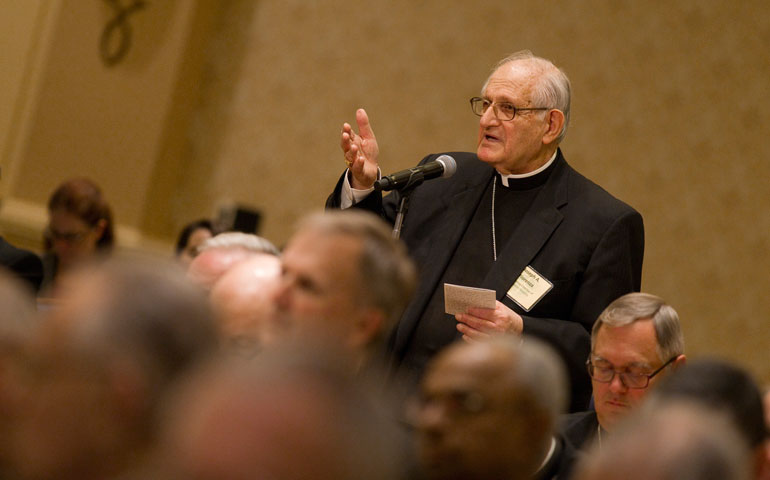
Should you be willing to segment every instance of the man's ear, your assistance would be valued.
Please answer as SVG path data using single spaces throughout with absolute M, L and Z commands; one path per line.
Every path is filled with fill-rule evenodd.
M 543 136 L 543 144 L 551 144 L 556 140 L 561 132 L 564 125 L 565 119 L 564 113 L 557 109 L 552 109 L 547 112 L 546 119 L 548 123 L 548 127 Z
M 100 219 L 94 227 L 94 231 L 96 234 L 96 238 L 99 239 L 103 236 L 107 226 L 107 221 L 104 219 Z
M 368 308 L 361 313 L 355 323 L 352 331 L 349 337 L 349 343 L 351 347 L 358 348 L 364 348 L 373 342 L 378 336 L 385 322 L 384 314 L 380 310 L 373 308 Z
M 686 357 L 683 353 L 674 360 L 672 364 L 674 368 L 675 369 L 676 369 L 685 365 L 686 363 Z

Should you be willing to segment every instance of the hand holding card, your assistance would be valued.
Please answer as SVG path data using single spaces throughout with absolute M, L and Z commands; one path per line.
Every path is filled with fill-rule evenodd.
M 494 309 L 496 304 L 496 292 L 492 290 L 444 283 L 445 305 L 445 312 L 452 315 L 460 313 L 465 313 L 469 307 Z

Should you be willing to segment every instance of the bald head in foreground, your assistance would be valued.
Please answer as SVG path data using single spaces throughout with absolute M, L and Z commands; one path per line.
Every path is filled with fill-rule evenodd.
M 230 267 L 214 284 L 210 292 L 210 300 L 219 321 L 220 332 L 226 347 L 244 353 L 254 352 L 266 345 L 274 343 L 276 334 L 271 328 L 270 320 L 273 310 L 272 297 L 279 281 L 281 270 L 281 262 L 279 256 L 264 254 L 254 254 Z
M 218 361 L 197 373 L 174 396 L 166 411 L 160 455 L 160 478 L 195 480 L 244 480 L 259 479 L 282 480 L 395 480 L 400 478 L 403 463 L 396 452 L 402 441 L 370 392 L 351 376 L 346 356 L 338 357 L 336 353 L 311 344 L 291 345 L 284 344 L 264 350 L 257 361 L 247 362 L 237 357 Z
M 425 477 L 432 480 L 482 480 L 551 478 L 555 475 L 539 471 L 558 469 L 560 447 L 552 439 L 557 417 L 567 405 L 566 374 L 559 358 L 550 348 L 534 340 L 506 336 L 483 342 L 455 343 L 438 355 L 429 367 L 421 387 L 420 395 L 413 412 L 416 429 L 419 464 Z

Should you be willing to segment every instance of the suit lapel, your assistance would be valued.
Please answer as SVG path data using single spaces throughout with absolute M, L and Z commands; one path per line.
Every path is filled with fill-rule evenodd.
M 406 346 L 420 317 L 445 271 L 467 228 L 491 178 L 492 169 L 483 168 L 466 183 L 459 192 L 441 198 L 442 204 L 438 211 L 446 212 L 441 223 L 430 237 L 435 244 L 423 264 L 428 267 L 415 295 L 415 301 L 410 304 L 397 328 L 394 345 L 394 351 L 398 357 Z
M 498 299 L 502 300 L 510 287 L 536 255 L 562 221 L 563 216 L 559 210 L 561 206 L 567 203 L 567 182 L 569 174 L 569 168 L 559 152 L 553 172 L 514 232 L 499 254 L 498 259 L 482 283 L 482 287 L 496 290 Z

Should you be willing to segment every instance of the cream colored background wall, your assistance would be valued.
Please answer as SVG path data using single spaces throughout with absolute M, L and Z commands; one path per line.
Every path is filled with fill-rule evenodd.
M 643 289 L 669 299 L 683 317 L 689 353 L 695 356 L 711 353 L 738 360 L 770 384 L 770 296 L 766 294 L 770 261 L 770 147 L 765 140 L 770 106 L 770 16 L 763 1 L 680 0 L 676 2 L 629 2 L 585 0 L 554 2 L 491 0 L 481 2 L 445 1 L 230 0 L 218 2 L 150 2 L 147 10 L 134 16 L 136 43 L 126 65 L 105 76 L 97 67 L 71 72 L 67 62 L 49 61 L 45 85 L 57 86 L 65 77 L 90 82 L 128 81 L 158 62 L 156 76 L 168 70 L 167 83 L 147 84 L 152 100 L 134 106 L 140 97 L 130 91 L 116 96 L 132 114 L 122 135 L 140 169 L 128 168 L 122 155 L 99 159 L 98 136 L 68 125 L 83 145 L 62 146 L 48 115 L 63 108 L 57 97 L 44 97 L 54 104 L 34 124 L 38 146 L 28 145 L 10 196 L 41 205 L 58 178 L 78 172 L 88 161 L 106 163 L 101 181 L 113 198 L 118 219 L 145 239 L 170 240 L 185 221 L 210 213 L 223 201 L 237 201 L 259 207 L 265 215 L 262 233 L 280 245 L 289 237 L 293 222 L 308 210 L 321 207 L 343 166 L 338 144 L 339 128 L 361 105 L 368 110 L 380 143 L 383 169 L 387 172 L 409 167 L 429 152 L 474 148 L 477 122 L 466 101 L 478 92 L 491 64 L 506 54 L 526 47 L 564 67 L 572 81 L 574 94 L 571 130 L 563 146 L 569 163 L 639 210 L 645 218 L 647 241 Z M 84 22 L 103 25 L 105 11 L 81 19 L 58 35 L 81 39 L 70 47 L 70 55 L 90 55 L 96 40 L 83 38 Z M 58 152 L 76 147 L 85 159 L 61 161 Z M 72 105 L 88 111 L 93 99 Z M 156 123 L 149 125 L 140 112 L 148 111 Z M 167 16 L 152 24 L 151 15 Z M 152 25 L 164 31 L 142 31 Z M 94 120 L 84 112 L 84 125 Z

